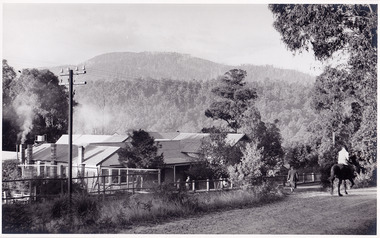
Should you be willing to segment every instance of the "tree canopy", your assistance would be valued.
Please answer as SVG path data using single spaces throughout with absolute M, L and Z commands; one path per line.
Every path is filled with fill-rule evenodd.
M 3 97 L 3 128 L 7 128 L 3 132 L 3 148 L 6 150 L 14 150 L 16 141 L 19 143 L 22 142 L 33 143 L 36 135 L 47 135 L 48 142 L 55 142 L 62 134 L 67 133 L 68 107 L 68 94 L 64 86 L 59 86 L 59 80 L 53 73 L 47 70 L 28 69 L 24 69 L 19 77 L 16 75 L 12 68 L 8 66 L 7 62 L 3 60 Z
M 141 130 L 134 130 L 131 134 L 131 139 L 130 143 L 127 143 L 125 148 L 121 148 L 118 153 L 120 157 L 119 160 L 122 164 L 129 168 L 147 168 L 145 169 L 160 168 L 163 164 L 163 154 L 158 155 L 158 144 L 154 140 L 154 138 L 150 136 L 148 132 Z
M 228 127 L 235 133 L 241 126 L 241 121 L 244 115 L 244 113 L 253 103 L 257 96 L 256 90 L 252 88 L 246 86 L 246 82 L 243 81 L 247 74 L 246 71 L 239 69 L 232 69 L 224 74 L 219 80 L 220 85 L 215 87 L 210 91 L 217 96 L 217 100 L 211 103 L 209 107 L 205 112 L 205 116 L 213 119 L 214 120 L 221 120 L 226 122 Z
M 291 4 L 287 5 L 275 4 L 269 6 L 275 17 L 274 28 L 280 32 L 283 41 L 292 52 L 299 52 L 305 50 L 312 50 L 317 59 L 330 64 L 317 79 L 313 92 L 313 101 L 312 105 L 318 114 L 318 118 L 313 126 L 315 136 L 314 140 L 320 153 L 320 164 L 332 162 L 336 158 L 330 155 L 326 162 L 326 155 L 335 149 L 332 142 L 334 134 L 337 144 L 343 143 L 349 147 L 351 152 L 359 154 L 362 162 L 372 172 L 376 166 L 377 81 L 377 5 L 312 4 L 298 5 Z M 332 61 L 339 59 L 339 63 L 334 65 Z

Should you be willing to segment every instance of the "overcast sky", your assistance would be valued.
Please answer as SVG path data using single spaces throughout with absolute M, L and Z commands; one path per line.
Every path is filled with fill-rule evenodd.
M 280 39 L 280 34 L 273 29 L 273 17 L 267 6 L 263 4 L 176 4 L 46 4 L 15 4 L 9 3 L 3 5 L 3 59 L 7 59 L 9 64 L 17 70 L 31 67 L 58 66 L 64 64 L 78 64 L 100 54 L 111 52 L 131 52 L 160 51 L 185 53 L 219 63 L 234 65 L 246 64 L 263 65 L 271 65 L 282 68 L 298 70 L 315 75 L 321 72 L 320 64 L 314 61 L 314 57 L 310 54 L 292 56 Z

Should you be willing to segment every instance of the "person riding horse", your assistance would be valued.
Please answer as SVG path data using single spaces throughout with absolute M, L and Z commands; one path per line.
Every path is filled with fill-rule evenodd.
M 338 164 L 341 164 L 349 166 L 348 165 L 349 158 L 349 154 L 346 150 L 344 146 L 341 147 L 343 148 L 339 151 L 338 156 Z
M 331 194 L 333 194 L 334 181 L 335 177 L 339 179 L 338 188 L 338 195 L 341 196 L 343 195 L 340 192 L 340 187 L 342 180 L 344 181 L 344 185 L 345 193 L 347 194 L 346 188 L 346 184 L 345 180 L 348 179 L 351 183 L 351 187 L 355 185 L 353 180 L 355 177 L 355 170 L 358 174 L 360 171 L 360 167 L 355 158 L 354 157 L 356 156 L 349 157 L 349 154 L 343 145 L 342 148 L 339 152 L 338 155 L 338 164 L 333 165 L 331 169 L 331 175 L 329 179 L 331 182 L 332 187 Z

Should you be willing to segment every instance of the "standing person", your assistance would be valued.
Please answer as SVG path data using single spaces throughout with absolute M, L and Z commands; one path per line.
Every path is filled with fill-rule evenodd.
M 290 182 L 291 192 L 295 192 L 294 191 L 297 186 L 298 177 L 298 173 L 297 170 L 294 169 L 294 165 L 293 167 L 292 165 L 288 173 L 287 180 Z
M 186 183 L 186 189 L 189 190 L 190 190 L 190 176 L 187 176 Z
M 349 155 L 349 154 L 346 150 L 344 146 L 342 146 L 342 148 L 338 153 L 338 164 L 348 165 Z

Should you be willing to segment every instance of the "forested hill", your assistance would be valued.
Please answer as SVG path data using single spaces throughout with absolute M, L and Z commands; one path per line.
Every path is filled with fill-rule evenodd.
M 304 141 L 307 136 L 307 127 L 314 118 L 314 114 L 309 105 L 311 97 L 310 90 L 315 80 L 312 76 L 293 70 L 278 69 L 272 66 L 263 66 L 245 65 L 235 66 L 221 64 L 179 53 L 133 53 L 126 52 L 122 53 L 110 53 L 97 56 L 82 63 L 86 66 L 87 74 L 75 76 L 75 80 L 81 81 L 86 80 L 87 86 L 76 87 L 75 99 L 79 104 L 74 115 L 74 132 L 79 133 L 102 134 L 124 133 L 129 130 L 140 129 L 151 131 L 172 132 L 172 131 L 199 132 L 202 128 L 213 126 L 213 122 L 205 117 L 204 112 L 214 99 L 210 89 L 216 86 L 216 79 L 229 70 L 235 68 L 247 70 L 246 82 L 257 89 L 259 97 L 256 104 L 264 122 L 272 122 L 277 118 L 285 145 L 293 142 Z M 51 69 L 56 75 L 61 68 L 68 67 L 62 66 Z
M 92 81 L 103 81 L 126 80 L 141 78 L 151 78 L 160 79 L 164 78 L 168 79 L 185 81 L 196 80 L 202 80 L 202 81 L 214 79 L 231 69 L 238 68 L 246 70 L 248 74 L 246 80 L 252 82 L 262 81 L 268 79 L 279 80 L 283 80 L 287 82 L 294 82 L 302 84 L 310 84 L 314 82 L 315 78 L 309 75 L 293 70 L 280 69 L 272 66 L 236 65 L 228 65 L 216 63 L 211 61 L 199 58 L 193 57 L 187 54 L 160 52 L 143 52 L 139 53 L 125 52 L 119 52 L 117 53 L 109 53 L 97 56 L 84 62 L 79 65 L 86 65 L 87 74 L 78 76 L 81 80 Z M 67 68 L 67 66 L 60 66 L 49 69 L 58 75 L 61 68 Z
M 86 86 L 76 87 L 75 99 L 79 102 L 79 106 L 75 109 L 74 118 L 74 133 L 103 134 L 123 133 L 133 129 L 143 129 L 149 131 L 171 132 L 175 131 L 190 132 L 199 132 L 202 128 L 214 125 L 212 121 L 203 114 L 214 98 L 210 91 L 216 84 L 216 80 L 202 81 L 184 81 L 164 79 L 147 79 L 141 78 L 130 80 L 89 82 Z M 285 146 L 295 142 L 305 141 L 308 136 L 307 127 L 314 120 L 315 116 L 309 105 L 311 99 L 310 86 L 269 79 L 264 82 L 248 83 L 257 89 L 258 95 L 257 106 L 264 122 L 271 122 L 278 119 Z

